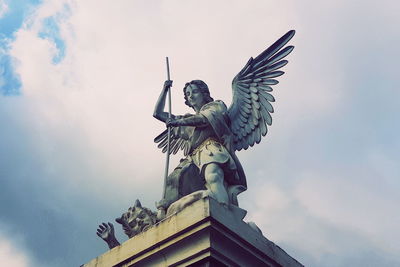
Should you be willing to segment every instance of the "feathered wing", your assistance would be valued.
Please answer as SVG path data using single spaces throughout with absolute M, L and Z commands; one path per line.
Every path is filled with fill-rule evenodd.
M 174 134 L 175 131 L 176 133 L 176 127 L 171 127 L 170 142 L 170 154 L 176 154 L 181 148 L 184 152 L 184 155 L 187 155 L 189 151 L 189 145 L 188 141 Z M 162 152 L 165 153 L 167 152 L 168 138 L 168 129 L 164 131 L 161 134 L 154 138 L 154 142 L 158 144 L 158 148 L 162 149 Z
M 280 69 L 289 62 L 283 59 L 293 50 L 294 46 L 288 46 L 284 47 L 287 43 L 294 35 L 296 31 L 292 30 L 283 36 L 258 56 L 254 59 L 250 58 L 248 62 L 232 81 L 233 97 L 232 103 L 228 110 L 228 115 L 231 121 L 231 130 L 234 136 L 233 141 L 233 148 L 236 150 L 246 149 L 261 141 L 261 137 L 267 135 L 267 125 L 272 125 L 272 119 L 271 114 L 275 111 L 270 103 L 275 101 L 274 97 L 270 94 L 272 90 L 271 86 L 279 83 L 275 78 L 285 74 Z

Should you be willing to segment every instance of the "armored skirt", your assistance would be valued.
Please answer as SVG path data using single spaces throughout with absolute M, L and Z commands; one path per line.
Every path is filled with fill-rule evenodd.
M 230 176 L 235 175 L 237 169 L 236 164 L 234 160 L 226 148 L 216 140 L 212 138 L 208 138 L 189 155 L 188 156 L 189 161 L 196 165 L 199 170 L 202 177 L 204 177 L 204 170 L 207 165 L 211 163 L 215 163 L 219 165 L 224 171 L 225 176 Z

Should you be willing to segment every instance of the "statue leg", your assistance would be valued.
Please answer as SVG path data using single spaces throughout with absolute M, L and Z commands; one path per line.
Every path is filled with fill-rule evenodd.
M 206 187 L 210 192 L 212 197 L 213 197 L 219 202 L 228 205 L 229 203 L 229 199 L 227 191 L 224 185 L 224 173 L 222 169 L 218 164 L 214 163 L 211 163 L 206 165 L 204 171 L 204 175 L 206 182 Z

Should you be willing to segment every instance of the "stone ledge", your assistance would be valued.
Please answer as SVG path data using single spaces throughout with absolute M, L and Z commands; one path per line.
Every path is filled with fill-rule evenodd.
M 229 210 L 212 199 L 206 198 L 195 202 L 178 213 L 171 216 L 160 222 L 144 232 L 128 240 L 119 246 L 103 254 L 84 265 L 85 267 L 114 266 L 244 266 L 282 266 L 286 267 L 303 266 L 279 247 L 257 232 L 244 222 L 235 218 Z

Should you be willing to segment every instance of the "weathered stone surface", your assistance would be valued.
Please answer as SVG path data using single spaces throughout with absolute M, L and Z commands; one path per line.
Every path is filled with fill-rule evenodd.
M 209 198 L 205 198 L 195 202 L 178 213 L 172 215 L 138 235 L 128 240 L 124 243 L 103 254 L 84 265 L 85 267 L 114 266 L 244 266 L 277 266 L 292 267 L 303 266 L 284 251 L 251 227 L 246 223 L 240 220 L 226 207 Z

